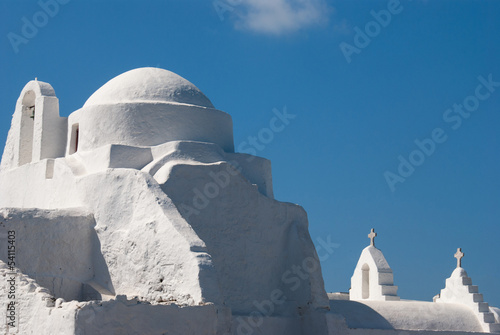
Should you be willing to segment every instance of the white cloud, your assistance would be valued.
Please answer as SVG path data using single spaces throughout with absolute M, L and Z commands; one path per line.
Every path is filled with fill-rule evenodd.
M 234 7 L 237 11 L 233 12 L 237 15 L 236 28 L 246 29 L 260 33 L 279 35 L 285 33 L 293 32 L 313 25 L 322 24 L 328 21 L 329 8 L 324 0 L 239 0 L 239 6 Z

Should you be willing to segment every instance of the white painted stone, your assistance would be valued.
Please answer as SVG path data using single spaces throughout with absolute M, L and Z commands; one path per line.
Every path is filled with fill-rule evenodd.
M 48 289 L 51 295 L 69 300 L 82 300 L 82 286 L 94 277 L 94 264 L 98 264 L 98 259 L 93 259 L 98 253 L 93 254 L 92 246 L 97 237 L 93 228 L 95 223 L 92 214 L 80 209 L 47 211 L 49 210 L 25 209 L 4 209 L 0 214 L 0 219 L 3 223 L 6 231 L 15 231 L 15 263 L 22 272 L 32 278 L 40 285 Z M 7 264 L 8 260 L 7 249 L 3 244 L 0 253 L 0 259 Z
M 394 286 L 393 277 L 393 273 L 382 252 L 374 246 L 370 245 L 363 250 L 357 264 L 351 279 L 351 288 L 349 292 L 351 300 L 399 300 L 397 293 L 397 286 Z
M 482 327 L 485 332 L 493 332 L 500 333 L 500 325 L 495 318 L 495 314 L 491 312 L 488 303 L 484 302 L 483 295 L 478 292 L 478 287 L 472 284 L 471 278 L 467 276 L 467 272 L 461 267 L 457 267 L 446 281 L 446 285 L 436 300 L 436 303 L 457 304 L 463 305 L 468 307 L 473 311 Z M 456 255 L 457 261 L 457 265 L 461 265 L 460 261 L 463 256 L 459 249 Z
M 92 95 L 83 106 L 88 107 L 94 105 L 107 105 L 132 102 L 167 102 L 192 105 L 209 108 L 215 108 L 210 101 L 197 87 L 187 80 L 176 74 L 170 71 L 158 68 L 148 67 L 128 71 L 110 80 Z
M 53 89 L 50 84 L 38 81 L 30 81 L 23 89 L 17 102 L 0 167 L 0 170 L 12 169 L 31 162 L 35 162 L 43 159 L 60 157 L 64 155 L 66 143 L 66 130 L 67 118 L 63 118 L 59 117 L 59 111 L 58 100 Z
M 368 300 L 358 301 L 354 301 L 332 300 L 330 304 L 331 313 L 344 316 L 347 328 L 352 329 L 358 328 L 367 329 L 394 330 L 392 329 L 411 331 L 451 331 L 474 332 L 482 332 L 483 330 L 479 322 L 473 313 L 465 306 L 458 304 L 443 305 L 431 302 L 415 301 L 372 301 Z
M 500 309 L 495 307 L 491 307 L 491 305 L 489 308 L 491 313 L 493 313 L 495 317 L 495 323 L 500 323 Z
M 67 120 L 70 130 L 77 126 L 79 134 L 78 146 L 79 150 L 92 150 L 104 145 L 117 144 L 132 146 L 155 146 L 169 141 L 186 140 L 214 143 L 220 146 L 224 151 L 233 152 L 234 148 L 231 117 L 227 114 L 214 108 L 211 103 L 198 88 L 183 78 L 166 70 L 154 68 L 141 68 L 129 71 L 112 79 L 93 94 L 82 108 L 72 113 Z M 71 154 L 74 150 L 71 146 L 75 131 L 68 131 L 68 143 L 67 154 Z
M 261 158 L 233 152 L 232 123 L 229 115 L 213 108 L 209 100 L 191 83 L 165 70 L 145 68 L 131 71 L 112 80 L 96 92 L 81 109 L 71 114 L 65 124 L 47 122 L 36 112 L 33 125 L 42 122 L 40 142 L 35 140 L 27 150 L 45 150 L 44 132 L 58 126 L 63 134 L 62 143 L 48 158 L 33 155 L 31 160 L 18 165 L 19 145 L 22 135 L 18 128 L 20 112 L 16 109 L 0 172 L 0 203 L 7 225 L 22 232 L 18 237 L 23 264 L 19 269 L 23 276 L 31 275 L 40 293 L 51 294 L 53 311 L 38 308 L 35 304 L 27 302 L 23 315 L 32 315 L 33 323 L 25 324 L 22 331 L 44 334 L 38 330 L 54 323 L 68 329 L 60 334 L 160 333 L 179 334 L 238 334 L 239 316 L 253 322 L 256 315 L 262 324 L 250 327 L 255 333 L 270 334 L 293 331 L 299 335 L 303 328 L 316 333 L 327 333 L 325 314 L 328 304 L 317 254 L 307 230 L 307 215 L 300 206 L 274 201 L 270 161 Z M 56 98 L 50 85 L 36 81 L 36 98 L 47 104 Z M 225 319 L 215 328 L 207 327 L 207 320 L 217 321 L 223 313 Z M 43 252 L 43 246 L 55 239 L 51 252 Z M 185 309 L 177 316 L 180 306 L 215 306 Z M 145 307 L 151 305 L 169 303 L 171 308 Z M 130 326 L 141 317 L 140 330 Z M 185 210 L 189 206 L 195 209 L 195 214 Z M 183 317 L 191 321 L 186 329 Z M 84 300 L 103 301 L 101 305 Z M 68 247 L 80 252 L 65 252 Z
M 15 230 L 19 264 L 16 268 L 20 334 L 209 334 L 218 335 L 275 334 L 395 335 L 420 334 L 462 335 L 497 331 L 494 323 L 479 320 L 471 306 L 481 310 L 483 318 L 498 318 L 498 310 L 479 302 L 480 297 L 461 272 L 453 277 L 440 299 L 457 299 L 447 295 L 468 285 L 474 304 L 464 298 L 444 303 L 389 301 L 399 299 L 391 270 L 381 251 L 375 248 L 373 231 L 371 245 L 363 250 L 353 275 L 350 293 L 326 295 L 318 257 L 308 231 L 307 214 L 300 206 L 273 200 L 271 162 L 263 158 L 234 152 L 232 123 L 230 115 L 216 109 L 205 95 L 190 82 L 164 69 L 143 68 L 127 72 L 111 80 L 93 94 L 82 107 L 67 118 L 59 118 L 58 101 L 51 85 L 36 80 L 28 83 L 21 93 L 15 109 L 0 168 L 0 278 L 7 276 L 4 236 L 7 229 Z M 4 312 L 0 315 L 0 334 L 7 332 Z M 0 305 L 7 302 L 6 295 L 0 295 Z

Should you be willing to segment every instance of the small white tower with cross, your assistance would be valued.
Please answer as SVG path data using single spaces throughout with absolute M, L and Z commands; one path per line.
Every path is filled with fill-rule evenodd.
M 454 256 L 457 260 L 457 266 L 452 273 L 450 277 L 446 279 L 446 284 L 444 290 L 443 288 L 434 302 L 441 303 L 449 303 L 460 304 L 468 306 L 474 311 L 479 322 L 483 328 L 484 332 L 500 332 L 500 324 L 496 323 L 494 315 L 490 311 L 488 303 L 484 302 L 483 295 L 479 293 L 478 286 L 472 285 L 472 281 L 465 270 L 462 267 L 461 261 L 465 254 L 463 253 L 461 248 L 458 248 Z
M 350 300 L 397 300 L 401 299 L 397 295 L 397 291 L 398 287 L 394 285 L 392 270 L 381 251 L 375 247 L 374 239 L 377 235 L 372 227 L 368 237 L 370 240 L 370 245 L 363 250 L 360 257 L 351 279 Z

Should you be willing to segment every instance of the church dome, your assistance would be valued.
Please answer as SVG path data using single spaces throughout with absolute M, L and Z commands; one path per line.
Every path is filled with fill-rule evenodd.
M 118 145 L 148 147 L 156 146 L 171 141 L 193 141 L 217 144 L 226 152 L 234 152 L 234 147 L 231 116 L 215 108 L 207 97 L 192 83 L 176 74 L 163 69 L 148 67 L 128 71 L 110 80 L 95 92 L 80 109 L 70 114 L 68 121 L 72 128 L 71 146 L 67 148 L 68 155 L 77 150 L 87 151 L 96 149 L 105 145 Z
M 170 71 L 158 68 L 146 67 L 128 71 L 110 80 L 95 92 L 85 103 L 84 107 L 99 105 L 104 105 L 122 103 L 135 103 L 162 102 L 191 105 L 210 108 L 214 108 L 213 104 L 209 100 L 195 85 L 182 77 Z

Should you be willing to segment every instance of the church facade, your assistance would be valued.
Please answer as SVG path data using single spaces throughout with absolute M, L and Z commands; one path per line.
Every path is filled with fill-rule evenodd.
M 24 87 L 17 102 L 0 167 L 0 272 L 6 280 L 0 303 L 8 311 L 0 316 L 0 331 L 4 333 L 39 334 L 380 334 L 403 332 L 425 334 L 500 332 L 498 310 L 487 305 L 460 265 L 447 281 L 446 287 L 433 302 L 406 301 L 398 297 L 392 271 L 382 253 L 374 244 L 375 232 L 371 233 L 371 245 L 364 249 L 354 272 L 349 293 L 326 294 L 319 259 L 308 231 L 307 213 L 300 206 L 275 200 L 273 196 L 271 164 L 265 158 L 234 152 L 232 120 L 230 115 L 217 109 L 195 85 L 170 71 L 154 68 L 140 68 L 119 75 L 98 89 L 80 109 L 65 117 L 60 116 L 58 99 L 51 85 L 37 80 L 31 81 Z

